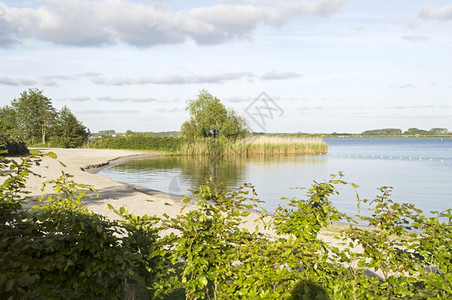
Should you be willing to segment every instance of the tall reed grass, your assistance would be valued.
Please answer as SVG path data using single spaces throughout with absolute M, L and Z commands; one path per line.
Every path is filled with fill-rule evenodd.
M 206 139 L 199 139 L 184 143 L 181 146 L 179 154 L 186 155 L 241 155 L 245 156 L 254 155 L 283 155 L 306 154 L 324 154 L 328 152 L 328 147 L 321 138 L 315 137 L 264 137 L 249 137 L 235 141 Z

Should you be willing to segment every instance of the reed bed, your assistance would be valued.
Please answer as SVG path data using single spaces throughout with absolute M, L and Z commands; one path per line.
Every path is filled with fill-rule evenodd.
M 328 147 L 321 138 L 315 137 L 270 137 L 263 136 L 259 137 L 248 137 L 240 140 L 232 141 L 222 140 L 204 139 L 196 140 L 182 144 L 179 154 L 186 155 L 239 155 L 243 156 L 258 155 L 266 155 L 270 156 L 281 155 L 323 154 L 327 153 Z

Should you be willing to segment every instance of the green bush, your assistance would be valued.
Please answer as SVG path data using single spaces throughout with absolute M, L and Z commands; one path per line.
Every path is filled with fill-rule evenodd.
M 432 216 L 426 216 L 411 204 L 400 204 L 391 200 L 391 187 L 382 187 L 381 194 L 372 200 L 358 199 L 358 208 L 368 207 L 372 216 L 358 216 L 368 227 L 356 226 L 353 219 L 339 212 L 329 200 L 331 196 L 338 195 L 337 185 L 349 185 L 355 189 L 355 184 L 344 181 L 341 173 L 324 182 L 315 182 L 306 192 L 306 199 L 285 199 L 288 204 L 279 206 L 273 214 L 258 209 L 260 203 L 253 186 L 247 185 L 229 191 L 221 190 L 210 183 L 194 192 L 194 199 L 184 199 L 185 204 L 193 201 L 194 206 L 175 217 L 136 216 L 121 208 L 114 211 L 120 216 L 120 221 L 111 221 L 82 207 L 82 198 L 91 187 L 74 183 L 65 172 L 60 178 L 46 183 L 54 186 L 55 195 L 42 197 L 37 205 L 27 210 L 26 181 L 31 165 L 39 163 L 39 157 L 31 156 L 18 162 L 1 158 L 0 169 L 11 169 L 12 173 L 0 172 L 6 179 L 0 187 L 0 295 L 1 299 L 59 298 L 76 299 L 83 298 L 119 299 L 127 280 L 136 279 L 146 285 L 147 290 L 140 294 L 145 298 L 157 298 L 169 294 L 166 299 L 301 299 L 452 299 L 452 213 L 450 209 Z M 337 247 L 320 240 L 319 233 L 337 220 L 349 222 L 338 234 L 341 243 Z M 256 223 L 250 224 L 244 221 L 252 212 Z
M 10 135 L 8 135 L 0 133 L 0 155 L 2 152 L 5 153 L 10 156 L 17 155 L 26 154 L 29 152 L 27 147 L 24 141 L 18 137 Z
M 251 232 L 244 228 L 244 219 L 258 203 L 252 187 L 223 192 L 203 186 L 195 195 L 197 208 L 177 217 L 164 220 L 168 227 L 177 230 L 170 240 L 173 251 L 173 262 L 183 260 L 176 278 L 184 288 L 187 299 L 450 299 L 452 295 L 451 255 L 452 251 L 451 210 L 446 211 L 434 217 L 426 217 L 411 204 L 397 204 L 390 199 L 390 188 L 381 188 L 382 193 L 371 201 L 358 199 L 359 206 L 368 205 L 373 217 L 358 217 L 369 224 L 366 228 L 356 226 L 351 218 L 337 211 L 328 198 L 337 193 L 337 185 L 354 184 L 345 182 L 340 174 L 326 182 L 314 183 L 307 193 L 307 199 L 286 199 L 290 204 L 279 206 L 275 213 L 270 216 L 263 212 L 261 216 L 261 227 Z M 318 239 L 318 233 L 332 222 L 340 220 L 350 222 L 338 236 L 343 242 L 337 248 Z M 277 235 L 266 235 L 261 232 L 264 224 Z
M 111 137 L 112 136 L 106 136 L 98 138 L 89 142 L 88 147 L 92 148 L 109 149 L 120 149 L 143 150 L 161 151 L 170 152 L 177 152 L 182 142 L 182 138 L 174 137 L 161 137 L 147 136 L 136 133 L 131 135 Z
M 6 179 L 0 189 L 0 299 L 78 299 L 82 298 L 101 299 L 121 299 L 122 288 L 129 279 L 138 277 L 147 282 L 149 287 L 153 286 L 165 266 L 163 257 L 158 251 L 162 248 L 156 244 L 158 229 L 153 218 L 140 217 L 140 229 L 137 229 L 137 219 L 132 215 L 128 215 L 122 208 L 123 219 L 119 222 L 107 220 L 102 216 L 90 212 L 82 206 L 81 198 L 87 195 L 83 190 L 90 190 L 89 186 L 76 184 L 71 180 L 71 176 L 63 173 L 59 179 L 46 183 L 54 186 L 55 195 L 41 197 L 36 205 L 29 209 L 25 208 L 33 201 L 24 196 L 26 180 L 32 164 L 40 163 L 40 157 L 31 156 L 18 162 L 1 158 L 0 165 L 3 170 L 8 164 L 13 172 L 8 174 L 1 173 Z

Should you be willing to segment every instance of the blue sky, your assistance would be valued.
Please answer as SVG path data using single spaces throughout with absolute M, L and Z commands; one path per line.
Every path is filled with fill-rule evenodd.
M 367 129 L 394 127 L 405 130 L 411 127 L 426 129 L 437 127 L 452 129 L 452 7 L 451 1 L 373 1 L 345 0 L 291 1 L 277 0 L 231 1 L 73 0 L 20 0 L 0 2 L 0 106 L 7 105 L 24 90 L 35 87 L 44 91 L 58 109 L 67 105 L 92 132 L 108 129 L 142 131 L 161 131 L 178 130 L 188 116 L 185 110 L 186 100 L 195 98 L 200 90 L 204 89 L 221 99 L 224 104 L 246 117 L 256 98 L 264 91 L 283 112 L 266 119 L 264 129 L 268 132 L 361 132 Z M 251 118 L 249 124 L 252 130 L 262 130 Z

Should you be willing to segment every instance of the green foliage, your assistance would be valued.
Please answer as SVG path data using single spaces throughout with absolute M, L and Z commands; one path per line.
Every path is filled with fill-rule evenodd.
M 155 252 L 162 247 L 153 246 L 156 239 L 157 226 L 150 230 L 145 217 L 140 219 L 140 228 L 133 215 L 128 215 L 121 209 L 124 218 L 120 223 L 108 220 L 83 208 L 81 199 L 86 196 L 86 190 L 91 191 L 90 187 L 73 182 L 70 175 L 63 173 L 59 179 L 48 181 L 45 185 L 52 185 L 56 194 L 44 196 L 31 209 L 27 209 L 32 200 L 24 196 L 28 193 L 25 188 L 27 178 L 31 173 L 31 166 L 42 162 L 39 156 L 31 156 L 18 162 L 1 158 L 0 162 L 1 170 L 7 168 L 12 172 L 0 174 L 6 177 L 0 189 L 0 294 L 2 299 L 78 299 L 83 298 L 106 299 L 121 299 L 122 287 L 128 279 L 138 276 L 147 279 L 151 288 L 158 281 L 154 273 L 163 273 L 159 267 L 162 256 Z M 149 222 L 154 225 L 152 217 Z
M 100 130 L 98 133 L 99 135 L 106 136 L 114 135 L 116 133 L 115 130 L 111 129 L 112 130 Z
M 194 199 L 185 199 L 186 206 L 177 217 L 136 216 L 122 208 L 116 209 L 110 206 L 121 219 L 112 221 L 90 212 L 82 206 L 82 198 L 93 192 L 91 187 L 74 183 L 69 174 L 62 173 L 61 177 L 45 183 L 54 187 L 55 194 L 43 196 L 31 209 L 32 199 L 27 197 L 26 178 L 32 174 L 31 167 L 41 161 L 39 156 L 32 156 L 18 161 L 0 158 L 0 170 L 11 170 L 0 174 L 4 179 L 0 189 L 0 297 L 5 299 L 56 298 L 74 299 L 85 298 L 119 299 L 128 279 L 134 278 L 146 285 L 148 292 L 141 293 L 144 298 L 157 298 L 169 293 L 173 297 L 182 291 L 186 299 L 450 299 L 452 295 L 452 231 L 452 211 L 448 210 L 432 216 L 426 216 L 411 204 L 394 202 L 391 198 L 391 187 L 382 187 L 380 195 L 371 200 L 357 198 L 359 209 L 368 208 L 372 216 L 357 216 L 367 227 L 356 226 L 353 219 L 339 212 L 332 204 L 330 197 L 339 197 L 338 186 L 349 185 L 352 189 L 358 186 L 345 181 L 342 174 L 334 175 L 327 182 L 316 182 L 307 190 L 305 199 L 285 199 L 289 204 L 279 206 L 273 214 L 257 210 L 260 202 L 252 186 L 247 184 L 232 190 L 224 190 L 209 182 L 194 192 Z M 346 221 L 350 224 L 340 231 L 340 246 L 331 245 L 319 238 L 319 233 L 335 221 Z
M 17 125 L 23 137 L 29 142 L 33 143 L 41 141 L 44 145 L 46 142 L 46 134 L 53 123 L 56 115 L 56 111 L 53 107 L 50 99 L 43 95 L 43 91 L 35 88 L 34 89 L 30 89 L 21 93 L 21 97 L 12 101 L 12 105 L 16 112 Z
M 357 199 L 360 206 L 369 204 L 373 217 L 360 216 L 360 220 L 369 222 L 367 228 L 354 226 L 351 218 L 337 211 L 328 198 L 338 194 L 337 185 L 350 185 L 355 188 L 355 184 L 345 182 L 340 173 L 327 182 L 315 183 L 307 191 L 307 200 L 290 198 L 288 206 L 280 206 L 271 217 L 264 214 L 257 220 L 266 221 L 265 226 L 276 234 L 266 235 L 262 233 L 262 224 L 252 232 L 244 227 L 244 219 L 258 203 L 251 187 L 219 192 L 213 188 L 202 187 L 195 194 L 197 207 L 185 214 L 166 221 L 168 227 L 178 231 L 169 239 L 174 250 L 173 263 L 179 262 L 179 284 L 185 287 L 186 299 L 447 299 L 452 296 L 450 276 L 451 252 L 451 214 L 449 210 L 436 217 L 425 218 L 412 204 L 399 204 L 390 200 L 390 188 L 381 188 L 382 193 L 372 201 Z M 332 222 L 344 219 L 350 223 L 349 228 L 341 232 L 342 247 L 334 247 L 319 239 L 318 233 Z M 413 228 L 422 229 L 422 232 L 412 232 Z M 445 220 L 440 223 L 438 216 Z M 376 276 L 368 276 L 373 271 Z
M 433 135 L 443 135 L 450 134 L 446 128 L 433 128 L 429 130 L 429 133 Z
M 410 128 L 402 134 L 407 135 L 427 135 L 431 132 L 428 132 L 428 131 L 416 128 Z
M 28 153 L 28 149 L 26 145 L 19 137 L 11 135 L 0 133 L 0 155 L 4 152 L 5 154 L 10 156 L 15 155 L 27 154 Z
M 17 135 L 18 134 L 17 127 L 16 116 L 16 112 L 13 107 L 7 106 L 3 107 L 0 107 L 0 133 Z
M 12 106 L 7 106 L 0 108 L 0 132 L 12 136 L 19 137 L 30 145 L 40 145 L 45 146 L 47 141 L 51 141 L 53 146 L 62 147 L 79 147 L 85 142 L 89 134 L 89 130 L 79 121 L 65 105 L 58 113 L 52 105 L 51 99 L 43 95 L 43 91 L 33 88 L 21 93 L 21 97 L 12 101 Z
M 182 138 L 174 137 L 157 137 L 145 135 L 138 133 L 134 133 L 124 136 L 108 137 L 104 137 L 98 138 L 90 142 L 88 146 L 91 148 L 110 149 L 121 149 L 144 150 L 162 151 L 171 152 L 176 152 L 179 148 L 182 142 Z
M 442 136 L 452 134 L 445 128 L 433 128 L 429 130 L 424 130 L 416 128 L 410 128 L 402 133 L 402 129 L 392 128 L 387 128 L 383 129 L 368 130 L 361 133 L 361 135 L 366 136 L 422 136 Z
M 249 194 L 243 187 L 232 192 L 220 193 L 215 189 L 205 186 L 195 193 L 196 201 L 196 209 L 191 210 L 185 214 L 172 218 L 167 217 L 163 221 L 167 228 L 175 229 L 178 233 L 169 235 L 167 239 L 173 249 L 172 258 L 174 265 L 181 259 L 184 263 L 180 267 L 180 284 L 184 286 L 187 299 L 199 299 L 211 295 L 216 299 L 218 295 L 226 298 L 229 283 L 233 278 L 234 267 L 231 263 L 236 261 L 238 246 L 253 240 L 253 235 L 239 227 L 244 217 L 248 216 L 250 212 L 245 210 L 255 206 L 257 199 L 251 199 L 251 203 L 246 204 L 248 198 L 243 195 Z M 188 203 L 190 199 L 183 201 Z
M 380 129 L 368 130 L 361 133 L 361 135 L 384 135 L 388 136 L 397 135 L 402 135 L 402 131 L 401 129 L 393 128 L 387 128 L 383 129 Z
M 55 146 L 67 148 L 74 148 L 82 146 L 87 139 L 89 135 L 89 131 L 76 117 L 70 110 L 67 106 L 64 106 L 58 113 L 52 128 L 51 136 L 50 140 L 52 145 Z
M 246 124 L 246 120 L 238 115 L 235 111 L 226 109 L 219 99 L 213 96 L 203 89 L 199 94 L 197 100 L 189 100 L 186 109 L 190 114 L 190 119 L 182 124 L 181 129 L 181 134 L 185 137 L 190 139 L 199 138 L 214 138 L 223 137 L 229 139 L 234 139 L 243 137 L 247 134 Z

